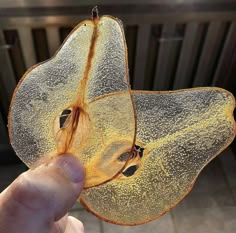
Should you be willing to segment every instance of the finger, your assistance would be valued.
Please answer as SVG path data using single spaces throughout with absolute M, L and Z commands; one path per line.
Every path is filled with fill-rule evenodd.
M 67 227 L 68 214 L 66 214 L 66 215 L 54 224 L 53 228 L 50 233 L 65 233 L 66 225 Z
M 84 227 L 82 223 L 82 222 L 75 218 L 71 216 L 69 216 L 67 220 L 67 224 L 66 228 L 65 233 L 84 233 Z
M 3 194 L 7 191 L 9 187 L 5 188 L 0 194 L 0 199 L 2 195 L 3 197 Z
M 52 228 L 54 221 L 56 221 L 63 217 L 71 208 L 75 202 L 83 188 L 84 172 L 81 164 L 74 156 L 68 155 L 62 155 L 47 165 L 43 165 L 33 170 L 26 172 L 19 176 L 5 192 L 0 196 L 0 232 L 19 232 L 19 226 L 21 231 L 26 233 L 31 232 L 48 232 L 48 229 Z M 14 224 L 11 223 L 14 218 Z

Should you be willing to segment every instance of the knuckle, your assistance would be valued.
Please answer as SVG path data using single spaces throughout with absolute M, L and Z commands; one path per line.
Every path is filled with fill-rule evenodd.
M 76 218 L 72 216 L 69 216 L 68 219 L 69 220 L 68 223 L 73 226 L 77 228 L 75 229 L 80 233 L 84 233 L 84 226 L 82 222 Z
M 80 220 L 79 223 L 79 228 L 81 232 L 82 233 L 84 233 L 84 226 Z
M 14 182 L 12 185 L 11 190 L 11 194 L 13 201 L 20 204 L 25 205 L 28 198 L 29 192 L 29 187 L 30 185 L 28 180 L 27 177 L 26 173 L 22 173 Z

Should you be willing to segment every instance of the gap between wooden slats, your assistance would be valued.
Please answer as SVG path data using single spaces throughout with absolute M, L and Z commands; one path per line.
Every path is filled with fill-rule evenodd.
M 219 158 L 224 174 L 227 182 L 234 196 L 234 197 L 236 201 L 236 178 L 236 159 L 233 152 L 231 148 L 227 148 L 222 154 Z
M 33 37 L 35 51 L 37 62 L 42 62 L 48 59 L 49 59 L 48 43 L 47 42 L 46 30 L 43 28 L 35 28 L 37 29 L 32 29 L 32 33 Z
M 153 90 L 167 90 L 171 89 L 173 81 L 173 76 L 175 72 L 177 62 L 179 53 L 179 48 L 180 44 L 182 41 L 182 36 L 177 34 L 176 27 L 177 25 L 174 23 L 168 23 L 163 26 L 163 28 L 161 38 L 160 40 L 160 44 L 158 56 L 156 62 L 156 67 L 154 79 L 153 84 Z
M 3 118 L 1 114 L 1 111 L 0 114 L 0 144 L 5 144 L 9 143 L 8 141 L 8 137 L 6 125 L 4 123 Z
M 46 30 L 48 44 L 49 54 L 51 58 L 55 53 L 59 47 L 61 43 L 60 44 L 60 39 L 58 27 L 47 27 Z
M 200 41 L 199 36 L 199 23 L 195 22 L 191 22 L 186 25 L 186 27 L 185 34 L 181 51 L 179 59 L 176 73 L 173 85 L 173 89 L 180 89 L 190 87 L 192 79 L 192 74 L 194 63 L 196 59 L 197 53 L 197 49 Z
M 32 35 L 31 28 L 26 27 L 22 27 L 18 29 L 18 32 L 21 45 L 22 50 L 25 63 L 26 69 L 30 68 L 32 65 L 36 64 L 36 58 L 34 44 Z
M 145 82 L 144 89 L 147 90 L 152 90 L 153 84 L 153 79 L 155 72 L 155 67 L 158 53 L 160 45 L 160 41 L 162 29 L 162 25 L 158 24 L 157 25 L 153 25 L 151 29 L 151 33 L 149 41 L 148 52 L 148 60 L 145 75 Z
M 18 82 L 25 72 L 25 66 L 21 48 L 19 38 L 17 31 L 18 30 L 13 29 L 9 30 L 4 30 L 4 33 L 5 39 L 8 45 L 10 46 L 8 50 L 10 58 L 16 79 Z
M 133 89 L 143 89 L 145 85 L 145 75 L 146 65 L 148 61 L 148 45 L 151 27 L 151 25 L 145 25 L 140 25 L 138 31 L 138 36 L 137 41 L 136 52 L 135 65 L 134 72 Z
M 235 52 L 236 54 L 236 22 L 232 22 L 229 28 L 226 38 L 218 64 L 217 63 L 217 68 L 214 76 L 212 84 L 213 86 L 228 87 L 227 83 L 229 82 L 230 75 L 229 75 L 232 68 L 236 64 L 233 64 L 233 56 Z
M 6 42 L 4 36 L 3 31 L 0 30 L 0 65 L 1 63 L 0 75 L 1 95 L 0 93 L 1 101 L 1 102 L 5 102 L 3 104 L 4 108 L 7 108 L 8 104 L 9 105 L 14 89 L 16 85 L 16 81 L 14 73 L 10 59 Z M 4 109 L 5 111 L 7 110 L 5 109 Z
M 59 34 L 60 42 L 63 43 L 64 41 L 72 30 L 73 30 L 73 27 L 61 27 L 59 30 Z
M 209 26 L 205 40 L 201 54 L 193 84 L 194 87 L 201 86 L 209 86 L 211 83 L 212 79 L 212 75 L 214 71 L 214 65 L 216 64 L 218 53 L 219 55 L 219 50 L 221 46 L 222 40 L 224 36 L 226 24 L 221 22 L 211 22 Z
M 138 27 L 137 25 L 134 25 L 130 26 L 126 26 L 125 29 L 125 35 L 127 47 L 128 53 L 128 62 L 129 74 L 129 78 L 130 82 L 132 88 L 133 87 L 134 75 L 134 65 L 136 52 L 137 38 Z

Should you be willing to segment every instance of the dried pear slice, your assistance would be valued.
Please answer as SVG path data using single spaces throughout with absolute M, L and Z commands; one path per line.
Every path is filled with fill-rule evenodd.
M 150 221 L 160 216 L 173 207 L 185 197 L 191 189 L 198 175 L 204 167 L 210 161 L 232 142 L 235 135 L 235 123 L 232 115 L 235 105 L 234 97 L 228 92 L 219 88 L 203 88 L 183 90 L 171 92 L 158 92 L 130 91 L 128 82 L 127 53 L 123 29 L 118 20 L 110 16 L 106 16 L 99 18 L 95 15 L 94 20 L 81 22 L 72 32 L 62 47 L 51 60 L 33 67 L 26 73 L 17 87 L 12 100 L 9 116 L 9 131 L 11 142 L 19 157 L 30 167 L 34 167 L 62 153 L 71 153 L 77 155 L 84 165 L 86 170 L 85 188 L 80 198 L 81 203 L 97 216 L 107 221 L 123 225 L 136 225 Z
M 11 104 L 9 116 L 9 133 L 12 146 L 23 162 L 32 168 L 62 153 L 71 153 L 76 155 L 84 164 L 86 171 L 86 177 L 85 186 L 88 187 L 100 184 L 110 179 L 122 170 L 126 162 L 114 163 L 120 154 L 132 150 L 135 137 L 135 117 L 128 79 L 127 51 L 123 28 L 119 20 L 111 16 L 104 16 L 100 18 L 96 17 L 92 20 L 84 21 L 77 26 L 68 37 L 62 46 L 52 59 L 31 68 L 27 71 L 16 88 Z M 108 96 L 115 93 L 123 95 L 118 98 L 114 95 Z M 108 98 L 100 98 L 106 96 Z
M 100 218 L 107 221 L 117 224 L 126 225 L 135 225 L 144 223 L 157 218 L 167 212 L 185 197 L 190 191 L 198 175 L 205 166 L 216 156 L 231 143 L 235 135 L 235 122 L 233 116 L 233 112 L 235 105 L 235 100 L 231 93 L 219 88 L 199 88 L 168 92 L 155 92 L 133 91 L 134 98 L 137 115 L 137 129 L 136 144 L 139 151 L 136 157 L 130 160 L 121 174 L 112 180 L 104 184 L 84 190 L 80 198 L 81 203 L 90 211 Z

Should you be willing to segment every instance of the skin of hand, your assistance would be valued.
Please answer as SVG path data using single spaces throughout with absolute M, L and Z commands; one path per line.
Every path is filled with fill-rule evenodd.
M 15 233 L 21 232 L 28 233 L 84 233 L 84 228 L 82 223 L 78 220 L 70 216 L 68 217 L 67 213 L 72 207 L 78 198 L 83 188 L 85 174 L 82 166 L 78 159 L 71 155 L 60 155 L 49 163 L 45 164 L 21 174 L 11 185 L 0 194 L 0 232 Z

